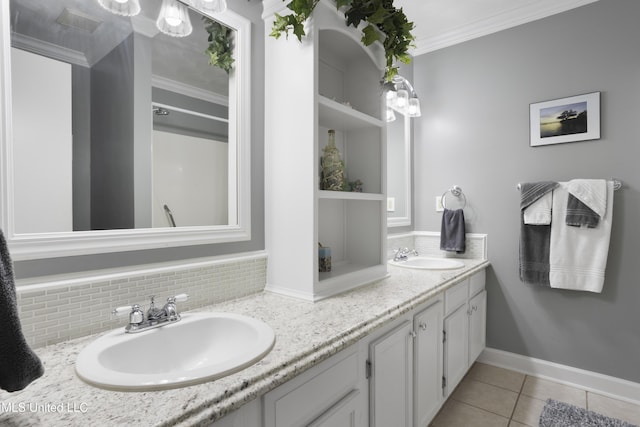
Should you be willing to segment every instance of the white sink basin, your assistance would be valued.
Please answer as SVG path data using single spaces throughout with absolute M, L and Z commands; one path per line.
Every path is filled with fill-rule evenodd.
M 275 337 L 273 330 L 262 321 L 238 314 L 237 313 L 184 313 L 180 321 L 157 328 L 137 333 L 125 333 L 123 327 L 105 334 L 91 343 L 80 352 L 76 361 L 76 373 L 84 381 L 95 386 L 113 390 L 134 391 L 158 390 L 182 387 L 208 381 L 228 375 L 250 366 L 265 356 L 274 345 Z
M 456 259 L 444 258 L 437 258 L 423 257 L 417 256 L 419 257 L 411 257 L 407 260 L 403 261 L 389 261 L 390 265 L 406 268 L 432 270 L 439 270 L 456 269 L 464 267 L 464 263 Z

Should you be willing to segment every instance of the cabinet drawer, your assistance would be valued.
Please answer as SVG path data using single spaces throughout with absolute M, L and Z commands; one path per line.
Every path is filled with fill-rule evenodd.
M 314 376 L 302 375 L 280 387 L 266 394 L 264 399 L 265 409 L 265 426 L 284 427 L 305 425 L 315 419 L 337 403 L 343 397 L 356 387 L 358 372 L 358 354 L 352 354 L 336 362 L 326 369 L 314 372 Z
M 486 275 L 486 270 L 483 270 L 477 273 L 470 277 L 469 282 L 470 282 L 469 287 L 469 296 L 470 298 L 474 296 L 484 289 L 485 289 Z
M 469 280 L 467 279 L 457 284 L 450 288 L 445 291 L 445 316 L 449 314 L 459 307 L 467 302 L 469 285 Z

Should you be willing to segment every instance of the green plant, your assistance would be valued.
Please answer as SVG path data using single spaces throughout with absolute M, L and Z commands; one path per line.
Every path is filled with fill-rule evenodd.
M 413 23 L 409 21 L 401 8 L 397 9 L 393 4 L 393 0 L 336 0 L 336 6 L 339 10 L 343 8 L 347 26 L 352 25 L 355 29 L 363 20 L 366 24 L 362 30 L 361 41 L 366 47 L 378 41 L 383 44 L 386 58 L 385 79 L 389 82 L 397 73 L 396 60 L 407 64 L 411 62 L 411 57 L 407 52 L 415 38 L 411 33 L 413 29 Z M 286 6 L 294 13 L 284 16 L 275 13 L 275 21 L 270 35 L 278 39 L 284 33 L 288 38 L 289 30 L 301 41 L 305 34 L 304 23 L 311 15 L 320 0 L 291 0 Z
M 205 23 L 205 28 L 209 35 L 208 38 L 209 45 L 206 52 L 209 56 L 209 64 L 221 68 L 229 73 L 233 66 L 234 60 L 232 55 L 233 47 L 231 42 L 233 30 L 217 22 L 206 17 L 202 18 Z

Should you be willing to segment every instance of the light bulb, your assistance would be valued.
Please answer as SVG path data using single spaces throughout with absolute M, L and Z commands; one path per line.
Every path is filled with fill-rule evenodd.
M 227 8 L 226 0 L 200 0 L 200 7 L 204 12 L 213 13 L 219 13 L 224 12 Z
M 399 110 L 403 110 L 407 108 L 408 104 L 408 94 L 407 90 L 401 89 L 397 91 L 397 96 L 396 105 Z
M 417 97 L 413 97 L 409 99 L 408 104 L 408 111 L 407 115 L 410 117 L 420 117 L 421 115 L 420 103 L 418 98 Z
M 105 9 L 112 13 L 119 15 L 126 16 L 134 16 L 140 13 L 141 9 L 139 2 L 139 0 L 97 0 L 100 5 Z
M 192 33 L 193 28 L 191 24 L 187 7 L 175 0 L 163 0 L 162 5 L 156 24 L 158 29 L 165 34 L 175 37 L 185 37 Z

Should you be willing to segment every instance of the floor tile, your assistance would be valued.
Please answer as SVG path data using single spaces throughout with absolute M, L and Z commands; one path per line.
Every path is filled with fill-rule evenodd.
M 443 408 L 436 417 L 431 425 L 434 427 L 460 427 L 464 426 L 483 427 L 508 427 L 509 419 L 474 407 L 451 399 L 445 403 Z
M 545 401 L 550 398 L 574 405 L 579 407 L 586 408 L 586 391 L 573 387 L 547 380 L 533 377 L 527 375 L 522 390 L 522 394 L 527 396 L 536 398 Z
M 539 421 L 540 415 L 544 407 L 546 401 L 541 400 L 522 395 L 520 395 L 513 414 L 512 420 L 528 426 L 535 427 L 539 426 Z
M 640 406 L 590 392 L 587 393 L 588 405 L 588 409 L 606 416 L 620 419 L 632 424 L 640 425 Z
M 497 386 L 516 392 L 520 392 L 525 378 L 525 374 L 481 363 L 474 363 L 466 377 L 468 378 Z
M 518 395 L 518 393 L 489 384 L 469 379 L 464 379 L 456 389 L 452 396 L 453 399 L 458 401 L 505 417 L 510 418 L 514 410 Z
M 530 427 L 526 425 L 518 422 L 516 421 L 511 420 L 508 427 Z

